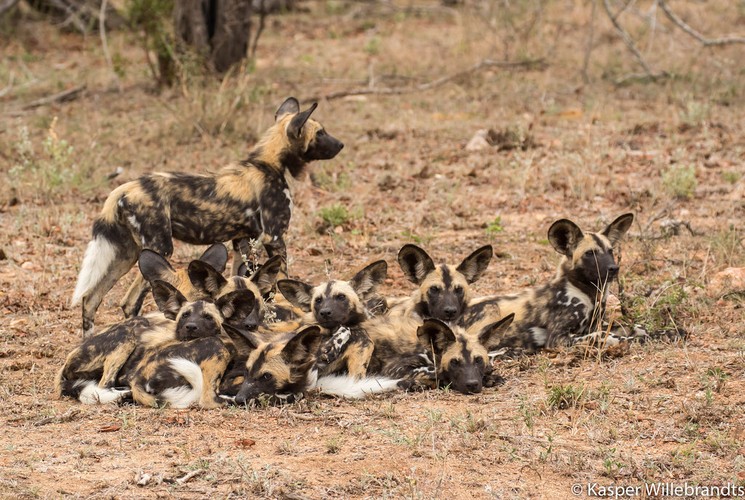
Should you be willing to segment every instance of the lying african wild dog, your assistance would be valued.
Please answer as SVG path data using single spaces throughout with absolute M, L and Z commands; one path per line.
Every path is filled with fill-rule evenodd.
M 327 338 L 318 325 L 308 325 L 293 332 L 275 333 L 269 335 L 253 332 L 248 332 L 227 326 L 226 330 L 234 341 L 238 351 L 247 351 L 250 355 L 241 363 L 235 365 L 223 375 L 220 390 L 220 397 L 241 405 L 264 398 L 271 402 L 293 402 L 308 390 L 317 389 L 324 394 L 349 398 L 361 398 L 368 394 L 390 391 L 398 388 L 398 381 L 383 377 L 373 377 L 358 379 L 347 376 L 325 376 L 319 378 L 316 366 L 317 356 L 321 342 Z
M 213 303 L 204 301 L 190 302 L 177 290 L 162 282 L 155 282 L 152 287 L 159 306 L 166 317 L 173 320 L 174 324 L 170 330 L 149 331 L 140 336 L 139 343 L 143 350 L 135 367 L 125 375 L 129 383 L 134 401 L 147 406 L 156 407 L 165 405 L 183 409 L 197 402 L 201 408 L 215 408 L 225 403 L 218 396 L 220 381 L 236 351 L 235 347 L 224 329 L 226 319 L 231 318 L 237 321 L 255 309 L 255 295 L 248 289 L 234 290 L 222 296 Z
M 448 324 L 435 318 L 427 318 L 423 322 L 414 317 L 395 317 L 391 316 L 375 318 L 365 324 L 366 331 L 374 346 L 367 373 L 399 380 L 400 387 L 407 389 L 414 386 L 428 387 L 447 386 L 461 393 L 477 393 L 481 391 L 485 378 L 490 379 L 491 369 L 488 354 L 501 339 L 502 335 L 515 316 L 511 314 L 495 321 L 485 321 L 467 328 L 452 323 Z
M 283 296 L 292 304 L 310 314 L 305 322 L 318 324 L 328 339 L 321 350 L 317 365 L 320 375 L 345 372 L 352 377 L 360 378 L 365 376 L 373 346 L 364 329 L 364 322 L 371 317 L 386 312 L 385 300 L 376 293 L 376 289 L 387 277 L 387 264 L 383 259 L 367 266 L 355 274 L 349 281 L 333 280 L 314 286 L 300 281 L 287 279 L 278 281 L 277 285 Z M 334 362 L 329 362 L 328 357 L 331 349 L 339 350 L 343 347 L 344 352 L 334 356 Z
M 142 251 L 138 259 L 138 266 L 143 277 L 148 283 L 158 280 L 164 281 L 170 284 L 180 291 L 188 300 L 193 301 L 203 299 L 212 295 L 205 290 L 196 288 L 192 283 L 189 274 L 189 270 L 194 263 L 198 262 L 209 267 L 219 274 L 225 270 L 228 258 L 228 251 L 222 243 L 217 243 L 212 245 L 197 259 L 191 262 L 188 268 L 175 270 L 165 258 L 156 252 L 148 249 Z M 141 310 L 141 303 L 136 306 L 137 311 Z
M 150 248 L 167 258 L 173 251 L 173 238 L 192 244 L 210 244 L 229 240 L 260 239 L 269 257 L 280 255 L 283 259 L 283 267 L 287 256 L 284 238 L 291 216 L 293 179 L 300 176 L 309 161 L 334 158 L 344 146 L 341 142 L 327 133 L 321 124 L 309 118 L 317 103 L 301 113 L 297 99 L 289 98 L 276 111 L 274 126 L 269 129 L 249 153 L 245 161 L 225 168 L 215 175 L 178 173 L 154 173 L 119 186 L 109 195 L 100 214 L 94 222 L 91 240 L 86 250 L 72 301 L 73 305 L 82 303 L 82 319 L 84 335 L 92 334 L 94 327 L 94 316 L 104 296 L 138 259 L 141 249 Z M 124 301 L 125 317 L 134 316 L 147 286 L 139 275 L 136 284 L 131 287 Z
M 173 312 L 177 306 L 176 297 L 184 297 L 171 284 L 156 280 L 153 284 L 153 294 L 162 312 L 131 318 L 110 326 L 98 334 L 87 338 L 67 356 L 65 364 L 58 373 L 55 385 L 57 395 L 75 398 L 86 404 L 103 403 L 117 401 L 130 394 L 128 377 L 142 358 L 146 350 L 175 337 L 177 324 Z M 238 291 L 219 298 L 214 305 L 202 301 L 188 302 L 183 298 L 181 304 L 189 307 L 197 315 L 201 309 L 213 310 L 217 306 L 224 318 L 234 319 L 240 324 L 240 315 L 246 314 L 253 301 L 252 295 L 241 297 L 247 293 Z M 188 331 L 191 327 L 183 327 Z
M 474 300 L 465 316 L 466 321 L 476 321 L 483 313 L 483 309 L 496 304 L 502 314 L 515 313 L 515 320 L 496 348 L 520 348 L 530 352 L 546 347 L 569 345 L 596 338 L 604 315 L 606 298 L 611 281 L 617 277 L 619 269 L 614 258 L 613 248 L 631 227 L 634 216 L 629 213 L 620 216 L 608 225 L 601 233 L 584 233 L 577 224 L 567 219 L 562 219 L 553 223 L 548 231 L 548 239 L 555 250 L 563 256 L 555 277 L 548 283 L 515 295 L 485 297 Z
M 493 250 L 490 244 L 479 248 L 463 260 L 457 267 L 446 264 L 436 266 L 433 260 L 424 250 L 413 244 L 407 244 L 398 252 L 398 262 L 406 278 L 419 287 L 410 298 L 404 299 L 391 307 L 390 315 L 416 316 L 420 319 L 433 318 L 449 322 L 458 321 L 471 300 L 470 285 L 479 279 L 485 271 L 493 255 Z

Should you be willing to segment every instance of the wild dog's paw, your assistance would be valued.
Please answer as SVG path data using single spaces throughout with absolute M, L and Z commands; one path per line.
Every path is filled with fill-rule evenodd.
M 496 387 L 504 384 L 506 381 L 492 366 L 488 366 L 484 375 L 483 380 L 483 387 Z
M 688 339 L 689 333 L 685 329 L 678 327 L 674 327 L 676 328 L 662 330 L 654 332 L 650 337 L 650 338 L 673 342 L 680 341 L 684 341 Z
M 321 348 L 320 351 L 317 364 L 320 366 L 326 366 L 339 359 L 344 352 L 348 344 L 352 334 L 351 330 L 347 327 L 341 326 L 332 334 L 331 338 L 324 343 Z

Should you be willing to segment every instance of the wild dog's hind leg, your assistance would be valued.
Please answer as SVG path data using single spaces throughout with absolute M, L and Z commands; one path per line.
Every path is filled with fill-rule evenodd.
M 109 266 L 102 279 L 93 288 L 93 289 L 82 298 L 82 312 L 83 334 L 84 338 L 93 334 L 94 328 L 94 320 L 95 314 L 107 292 L 111 290 L 118 280 L 130 270 L 136 261 L 138 256 L 138 248 L 133 244 L 125 248 L 120 248 L 116 258 Z

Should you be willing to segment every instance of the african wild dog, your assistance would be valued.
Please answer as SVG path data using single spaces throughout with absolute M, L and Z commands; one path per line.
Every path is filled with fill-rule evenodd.
M 376 289 L 387 277 L 387 264 L 383 259 L 367 266 L 355 274 L 349 281 L 331 280 L 315 286 L 296 280 L 279 280 L 277 285 L 283 296 L 292 304 L 309 314 L 308 323 L 317 323 L 327 337 L 326 348 L 322 348 L 317 365 L 321 376 L 345 371 L 352 377 L 360 378 L 365 376 L 373 346 L 364 329 L 364 323 L 368 318 L 385 312 L 386 307 L 384 299 L 376 294 Z M 345 351 L 333 355 L 333 363 L 329 359 L 330 349 Z
M 190 279 L 187 269 L 175 270 L 163 256 L 149 249 L 145 249 L 140 254 L 138 261 L 138 266 L 144 279 L 149 283 L 158 280 L 164 281 L 172 285 L 182 293 L 190 301 L 203 299 L 209 296 L 205 291 L 195 288 Z M 195 262 L 200 262 L 210 267 L 219 273 L 223 272 L 226 266 L 228 255 L 227 248 L 221 243 L 217 243 L 210 246 Z M 132 310 L 136 310 L 138 315 L 142 304 L 132 305 Z
M 291 216 L 293 179 L 298 178 L 309 161 L 334 158 L 344 146 L 340 141 L 326 133 L 322 125 L 309 118 L 317 104 L 302 112 L 296 99 L 288 98 L 279 108 L 275 116 L 275 125 L 269 129 L 249 153 L 245 161 L 225 168 L 216 174 L 156 173 L 147 175 L 118 187 L 110 194 L 93 226 L 92 239 L 87 247 L 71 304 L 81 303 L 84 336 L 93 333 L 95 313 L 104 296 L 137 260 L 142 249 L 149 248 L 167 258 L 173 251 L 173 238 L 192 244 L 210 244 L 229 240 L 256 239 L 261 240 L 269 257 L 277 255 L 283 258 L 283 273 L 286 274 L 286 248 L 284 238 Z M 124 305 L 138 305 L 147 287 L 139 275 L 139 283 L 130 288 Z M 137 311 L 126 309 L 125 316 L 132 316 Z
M 548 283 L 515 295 L 485 297 L 474 300 L 466 314 L 467 320 L 475 320 L 481 315 L 484 307 L 490 307 L 496 304 L 502 314 L 515 313 L 515 320 L 496 348 L 519 348 L 531 352 L 547 347 L 575 344 L 596 337 L 604 315 L 605 303 L 610 284 L 618 275 L 619 268 L 614 258 L 614 247 L 631 227 L 634 216 L 630 213 L 619 216 L 600 233 L 585 233 L 573 222 L 567 219 L 558 220 L 551 225 L 548 231 L 548 240 L 555 250 L 563 256 L 555 277 Z
M 221 397 L 238 404 L 244 404 L 264 398 L 271 403 L 292 402 L 301 397 L 307 391 L 317 389 L 323 394 L 349 398 L 361 398 L 368 394 L 384 392 L 397 389 L 399 381 L 383 377 L 368 377 L 360 379 L 342 375 L 319 376 L 316 365 L 318 352 L 322 341 L 326 338 L 318 325 L 309 325 L 292 332 L 276 333 L 269 335 L 238 330 L 230 327 L 225 329 L 233 338 L 238 350 L 245 350 L 250 353 L 243 363 L 234 365 L 224 376 L 221 385 Z
M 503 333 L 515 316 L 511 314 L 495 321 L 486 321 L 467 329 L 453 323 L 449 324 L 434 318 L 428 318 L 422 322 L 413 317 L 381 317 L 366 323 L 366 330 L 375 347 L 369 365 L 368 373 L 401 380 L 400 386 L 405 389 L 414 386 L 430 387 L 447 386 L 464 394 L 480 392 L 485 380 L 492 380 L 488 354 L 500 340 Z
M 173 320 L 173 327 L 167 330 L 149 331 L 140 336 L 139 343 L 142 350 L 135 363 L 131 361 L 123 368 L 124 376 L 129 383 L 134 401 L 147 406 L 155 407 L 165 405 L 182 408 L 197 402 L 201 408 L 214 408 L 224 403 L 218 396 L 219 383 L 236 349 L 223 329 L 225 319 L 243 317 L 254 309 L 255 296 L 250 290 L 244 289 L 232 291 L 223 295 L 213 303 L 205 301 L 190 302 L 174 288 L 163 286 L 164 282 L 155 282 L 152 287 L 157 300 L 166 317 Z
M 75 398 L 86 404 L 116 402 L 130 394 L 128 377 L 142 358 L 146 350 L 153 349 L 160 344 L 174 339 L 176 333 L 175 310 L 182 305 L 196 308 L 200 307 L 210 309 L 216 307 L 200 301 L 189 302 L 169 283 L 157 280 L 153 284 L 153 295 L 162 312 L 131 318 L 110 326 L 99 333 L 86 339 L 67 356 L 65 364 L 58 373 L 55 385 L 57 395 Z M 234 292 L 217 300 L 216 304 L 223 317 L 230 319 L 247 313 L 252 304 L 252 296 L 241 296 L 251 292 Z
M 407 279 L 419 287 L 410 298 L 406 299 L 391 307 L 390 315 L 394 316 L 398 315 L 407 316 L 415 315 L 421 320 L 431 317 L 449 322 L 457 321 L 461 317 L 471 298 L 470 285 L 482 276 L 492 258 L 493 250 L 490 245 L 479 248 L 463 260 L 457 267 L 445 264 L 436 266 L 433 260 L 424 250 L 413 244 L 407 244 L 399 251 L 398 262 Z

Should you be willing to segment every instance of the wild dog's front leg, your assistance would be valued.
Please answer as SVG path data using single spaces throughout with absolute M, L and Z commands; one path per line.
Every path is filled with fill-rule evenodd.
M 136 341 L 133 339 L 129 339 L 117 345 L 112 352 L 108 353 L 105 358 L 104 363 L 102 376 L 98 385 L 102 388 L 110 388 L 115 386 L 118 375 L 122 368 L 125 364 L 136 347 Z
M 362 378 L 366 377 L 368 368 L 374 349 L 374 344 L 365 336 L 367 338 L 361 338 L 353 345 L 349 348 L 346 354 L 348 374 L 353 377 L 358 378 Z
M 221 379 L 227 368 L 230 359 L 230 355 L 225 347 L 218 347 L 214 355 L 206 359 L 200 363 L 200 367 L 203 381 L 199 404 L 201 408 L 209 409 L 221 407 L 225 404 L 225 400 L 219 397 Z
M 289 194 L 289 190 L 282 191 L 277 188 L 267 192 L 262 199 L 261 225 L 262 229 L 262 242 L 267 252 L 269 258 L 279 254 L 282 258 L 282 264 L 278 278 L 287 278 L 287 252 L 284 237 L 290 223 L 292 201 Z
M 139 315 L 145 298 L 150 289 L 150 285 L 141 274 L 138 274 L 129 288 L 120 305 L 126 319 Z

